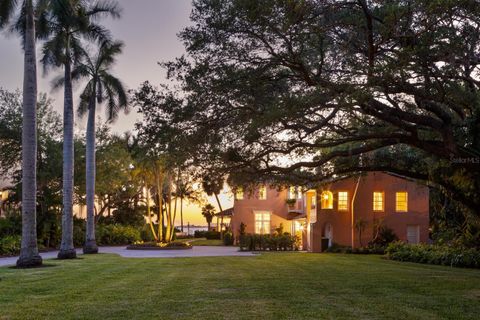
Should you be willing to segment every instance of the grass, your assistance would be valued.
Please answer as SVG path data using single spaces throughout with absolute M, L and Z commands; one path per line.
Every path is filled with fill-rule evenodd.
M 251 257 L 226 257 L 159 259 L 127 259 L 115 255 L 101 254 L 70 261 L 49 260 L 45 262 L 56 267 L 25 270 L 0 268 L 0 319 L 249 319 L 468 319 L 477 319 L 480 312 L 480 270 L 463 269 L 388 261 L 378 256 L 293 253 L 269 253 Z
M 178 239 L 174 241 L 179 242 L 187 242 L 191 244 L 193 246 L 222 246 L 224 245 L 222 240 L 208 240 L 205 238 L 188 238 L 184 239 Z
M 224 245 L 222 240 L 208 240 L 204 238 L 198 238 L 190 241 L 189 242 L 191 245 L 196 246 L 222 246 Z

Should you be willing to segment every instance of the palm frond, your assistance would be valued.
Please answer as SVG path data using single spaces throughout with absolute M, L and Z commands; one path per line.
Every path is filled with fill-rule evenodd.
M 99 0 L 96 1 L 88 7 L 86 14 L 88 16 L 93 20 L 96 20 L 106 16 L 114 18 L 120 18 L 122 10 L 118 5 L 117 1 L 111 1 Z
M 102 81 L 106 87 L 110 88 L 113 92 L 118 98 L 118 107 L 126 112 L 128 112 L 128 99 L 127 95 L 126 90 L 121 80 L 108 73 L 103 73 L 101 79 L 102 77 Z
M 15 9 L 17 5 L 17 0 L 1 0 L 0 3 L 0 29 L 5 27 L 10 21 L 14 13 Z
M 57 33 L 47 41 L 44 44 L 42 50 L 43 55 L 41 60 L 40 60 L 43 66 L 44 73 L 47 73 L 50 68 L 55 67 L 59 67 L 65 63 L 66 59 L 64 50 L 65 46 L 65 37 L 63 32 Z
M 111 41 L 112 37 L 112 35 L 110 31 L 106 28 L 100 25 L 91 22 L 83 32 L 84 37 L 88 40 L 91 41 L 96 41 L 99 43 Z
M 123 49 L 124 45 L 123 42 L 119 41 L 115 41 L 113 42 L 103 42 L 100 46 L 99 53 L 97 61 L 97 68 L 101 68 L 106 69 L 115 63 L 115 56 L 121 53 Z
M 78 105 L 77 113 L 79 117 L 83 117 L 88 111 L 90 106 L 90 102 L 92 98 L 92 95 L 95 95 L 94 81 L 90 80 L 87 84 L 85 88 L 80 96 L 79 107 Z

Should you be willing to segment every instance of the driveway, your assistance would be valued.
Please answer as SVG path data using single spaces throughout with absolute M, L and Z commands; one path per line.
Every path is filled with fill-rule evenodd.
M 205 257 L 238 256 L 254 256 L 254 254 L 250 252 L 240 252 L 237 247 L 211 246 L 195 246 L 189 250 L 128 250 L 124 247 L 99 247 L 99 253 L 106 253 L 117 254 L 126 258 L 171 258 L 194 257 Z M 14 265 L 19 257 L 9 257 L 7 258 L 0 258 L 0 266 Z M 58 251 L 53 251 L 51 252 L 41 253 L 42 259 L 52 259 L 57 257 Z M 82 249 L 77 249 L 77 255 L 82 255 Z

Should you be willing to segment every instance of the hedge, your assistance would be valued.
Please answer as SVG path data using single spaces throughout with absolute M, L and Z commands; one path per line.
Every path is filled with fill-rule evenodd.
M 480 250 L 473 248 L 454 247 L 446 245 L 411 244 L 407 244 L 399 241 L 390 244 L 385 251 L 386 257 L 392 260 L 413 262 L 456 267 L 476 268 L 480 268 Z
M 240 250 L 245 251 L 267 251 L 265 250 L 274 251 L 287 251 L 298 250 L 298 240 L 296 236 L 293 236 L 287 233 L 280 235 L 268 235 L 248 234 L 240 235 L 239 242 Z

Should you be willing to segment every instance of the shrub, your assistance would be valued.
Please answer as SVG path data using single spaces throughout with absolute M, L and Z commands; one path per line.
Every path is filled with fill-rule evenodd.
M 0 234 L 1 236 L 12 235 L 20 235 L 21 233 L 21 229 L 22 219 L 20 211 L 19 211 L 9 210 L 11 211 L 7 211 L 6 215 L 4 218 L 0 218 Z
M 15 255 L 19 253 L 21 248 L 21 240 L 20 236 L 16 235 L 10 235 L 4 237 L 0 239 L 0 255 Z
M 252 234 L 248 234 L 240 235 L 239 242 L 240 250 L 245 251 L 287 251 L 298 250 L 297 239 L 296 237 L 291 235 L 288 233 L 282 233 L 284 234 L 264 235 Z
M 136 242 L 141 241 L 141 233 L 139 229 L 131 226 L 113 225 L 98 225 L 96 231 L 97 241 L 99 245 L 121 245 L 132 244 Z
M 205 238 L 208 240 L 217 240 L 221 239 L 221 233 L 216 231 L 207 231 L 205 234 Z
M 196 230 L 194 233 L 194 238 L 205 238 L 206 236 L 207 231 Z
M 85 241 L 85 233 L 86 235 L 85 226 L 85 220 L 74 217 L 73 224 L 73 238 L 74 246 L 76 247 L 80 247 L 84 245 Z
M 392 229 L 385 226 L 380 226 L 378 230 L 378 234 L 376 238 L 369 243 L 369 247 L 381 247 L 386 248 L 387 245 L 392 242 L 397 241 L 399 240 L 397 236 Z
M 233 234 L 230 232 L 225 232 L 224 235 L 223 241 L 224 245 L 229 246 L 233 245 L 234 241 Z
M 387 258 L 394 260 L 403 261 L 441 265 L 457 267 L 480 268 L 480 250 L 472 248 L 458 247 L 443 245 L 412 244 L 408 244 L 398 241 L 392 243 L 387 247 L 386 252 Z

